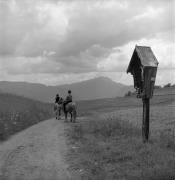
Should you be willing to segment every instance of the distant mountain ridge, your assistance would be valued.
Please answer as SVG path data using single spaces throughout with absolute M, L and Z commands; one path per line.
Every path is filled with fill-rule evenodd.
M 71 84 L 60 85 L 56 86 L 48 86 L 41 84 L 34 83 L 20 82 L 15 82 L 1 81 L 0 84 L 0 92 L 2 91 L 3 92 L 10 93 L 26 97 L 45 102 L 53 102 L 54 100 L 55 94 L 59 93 L 62 98 L 66 96 L 68 90 L 71 89 L 73 94 L 74 100 L 78 101 L 79 100 L 88 100 L 105 98 L 120 97 L 124 96 L 126 92 L 134 90 L 132 86 L 127 86 L 120 83 L 117 83 L 106 77 L 100 77 L 96 78 Z

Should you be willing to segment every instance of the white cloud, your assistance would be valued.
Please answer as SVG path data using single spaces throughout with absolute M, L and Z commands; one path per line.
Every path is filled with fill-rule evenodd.
M 49 78 L 52 83 L 56 82 L 55 78 L 55 74 L 62 74 L 63 79 L 67 79 L 75 73 L 75 77 L 78 77 L 78 74 L 89 73 L 91 74 L 102 73 L 110 74 L 116 72 L 119 74 L 124 73 L 131 57 L 135 44 L 151 46 L 159 62 L 159 69 L 170 69 L 175 68 L 174 54 L 175 40 L 173 35 L 175 26 L 173 20 L 173 1 L 148 1 L 144 0 L 140 1 L 136 0 L 132 1 L 127 0 L 123 1 L 120 0 L 116 1 L 112 0 L 108 1 L 79 1 L 41 0 L 37 1 L 33 0 L 10 0 L 4 1 L 0 0 L 0 66 L 2 77 L 6 79 L 7 77 L 12 78 L 28 80 L 33 76 L 38 76 L 40 80 L 43 78 L 43 82 L 50 82 L 45 79 Z M 122 81 L 128 82 L 124 74 L 119 78 L 117 74 L 118 81 L 122 76 Z M 70 82 L 74 80 L 70 77 Z M 37 81 L 36 77 L 32 79 Z
M 147 7 L 143 13 L 137 15 L 132 17 L 132 18 L 127 21 L 127 22 L 132 23 L 135 21 L 145 20 L 144 19 L 146 18 L 147 20 L 147 18 L 151 20 L 151 19 L 158 18 L 159 15 L 160 17 L 162 12 L 163 14 L 164 10 L 163 8 L 158 8 L 156 9 L 150 6 L 151 7 Z
M 138 45 L 145 46 L 150 46 L 152 49 L 159 62 L 159 68 L 162 69 L 175 69 L 175 41 L 170 41 L 173 40 L 169 38 L 173 38 L 169 36 L 167 40 L 167 35 L 163 33 L 164 34 L 160 33 L 161 34 L 158 34 L 153 38 L 148 39 L 144 38 L 137 41 L 132 41 L 128 43 L 123 46 L 118 47 L 112 51 L 107 58 L 102 61 L 99 62 L 97 66 L 99 70 L 106 71 L 125 71 L 128 65 L 130 60 L 136 44 Z

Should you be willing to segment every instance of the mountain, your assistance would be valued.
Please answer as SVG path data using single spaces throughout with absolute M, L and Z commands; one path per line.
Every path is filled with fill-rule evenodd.
M 7 93 L 9 93 L 26 97 L 45 102 L 49 102 L 50 94 L 53 94 L 52 97 L 55 93 L 54 89 L 46 86 L 42 84 L 29 83 L 25 82 L 15 82 L 1 81 L 0 84 L 0 91 Z M 52 90 L 52 89 L 53 89 L 53 93 Z
M 100 77 L 92 79 L 76 83 L 63 85 L 55 86 L 48 86 L 41 84 L 30 83 L 24 82 L 13 82 L 1 81 L 0 84 L 0 91 L 14 94 L 34 99 L 45 102 L 53 102 L 54 100 L 55 94 L 59 93 L 61 97 L 65 97 L 69 88 L 70 90 L 71 88 L 74 100 L 89 100 L 93 99 L 110 98 L 120 96 L 118 97 L 124 96 L 125 93 L 129 91 L 133 91 L 133 87 L 131 86 L 127 86 L 113 81 L 109 78 L 105 77 Z

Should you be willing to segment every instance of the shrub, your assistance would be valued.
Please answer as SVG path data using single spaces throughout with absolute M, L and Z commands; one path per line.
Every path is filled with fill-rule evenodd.
M 125 94 L 125 97 L 130 96 L 133 94 L 131 93 L 133 92 L 129 91 Z
M 169 87 L 171 87 L 171 83 L 167 83 L 169 84 L 164 85 L 164 88 Z

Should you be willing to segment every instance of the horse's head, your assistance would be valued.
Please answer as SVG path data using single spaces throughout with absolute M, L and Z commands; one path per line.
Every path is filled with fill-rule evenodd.
M 59 101 L 61 105 L 62 103 L 63 105 L 64 99 L 62 97 L 61 97 Z

